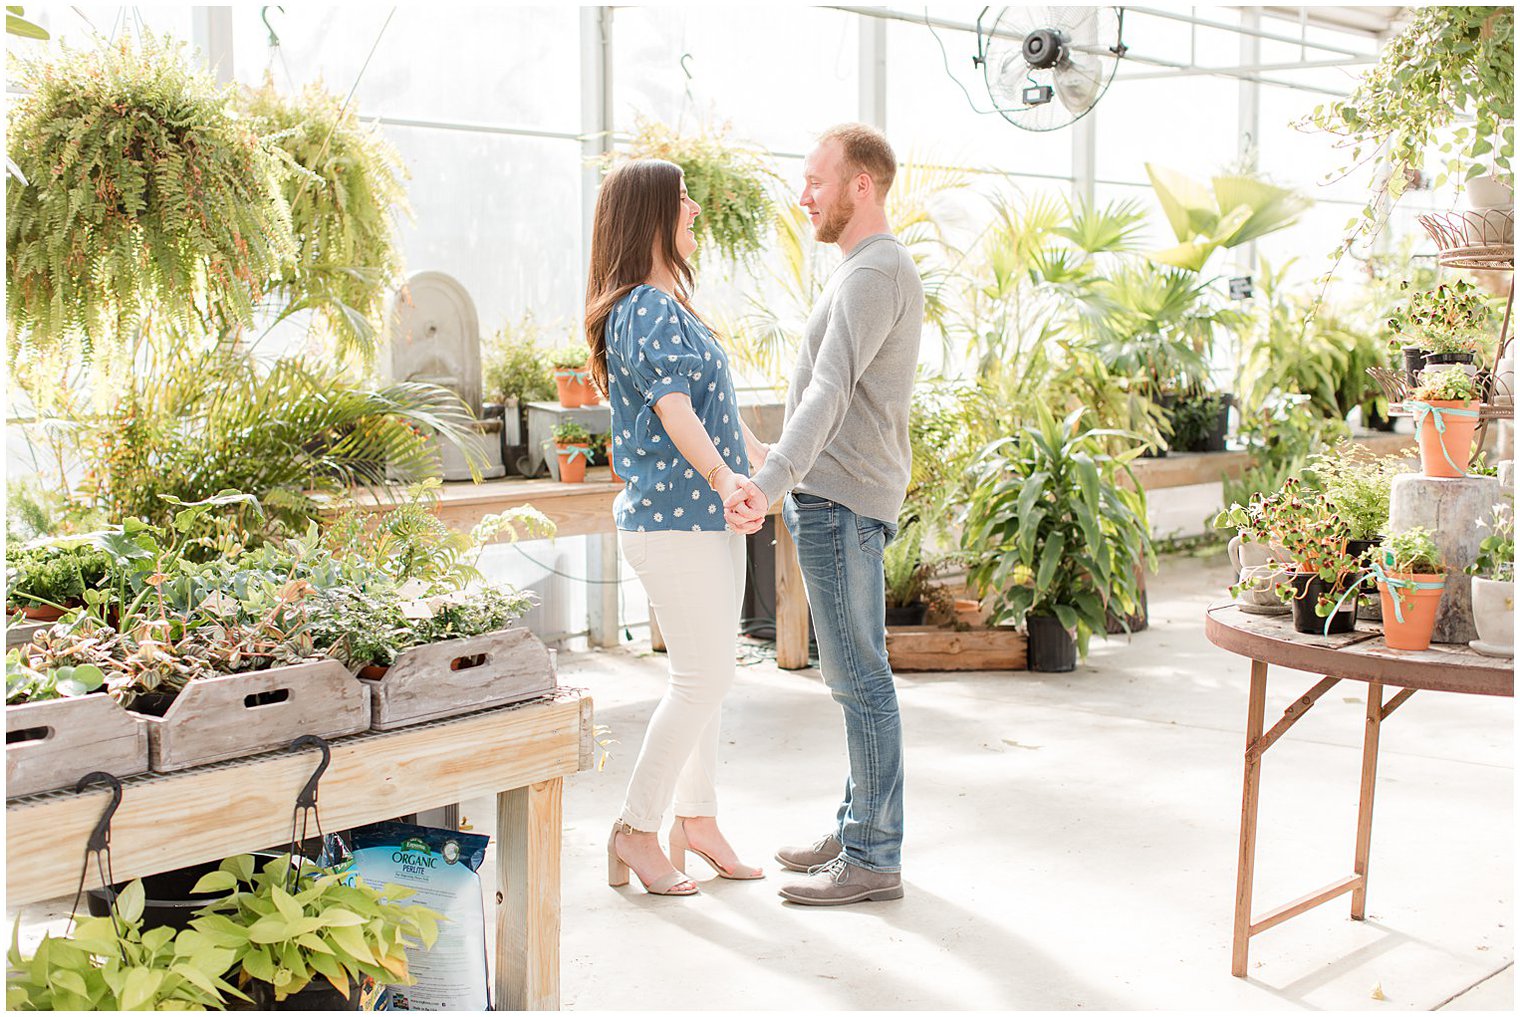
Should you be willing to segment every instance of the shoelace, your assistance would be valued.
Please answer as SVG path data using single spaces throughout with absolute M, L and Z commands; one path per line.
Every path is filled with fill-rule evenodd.
M 827 874 L 832 881 L 837 883 L 845 876 L 848 864 L 842 855 L 826 863 L 817 870 L 817 874 Z

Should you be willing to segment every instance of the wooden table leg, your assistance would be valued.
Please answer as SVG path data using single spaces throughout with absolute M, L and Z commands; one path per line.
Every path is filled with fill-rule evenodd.
M 555 778 L 497 795 L 497 876 L 495 1008 L 511 1010 L 546 1010 L 559 1008 L 560 916 L 560 863 L 562 820 L 562 778 Z
M 1266 682 L 1268 665 L 1261 661 L 1252 661 L 1244 766 L 1243 794 L 1232 954 L 1232 974 L 1237 977 L 1246 976 L 1251 928 L 1254 870 L 1259 797 L 1261 756 L 1252 750 L 1262 736 L 1264 727 Z
M 1367 877 L 1380 730 L 1383 713 L 1383 685 L 1370 681 L 1367 693 L 1366 719 L 1354 863 L 1354 874 L 1360 878 L 1360 884 L 1353 890 L 1351 898 L 1351 917 L 1355 920 L 1365 920 Z
M 777 666 L 783 669 L 805 669 L 809 662 L 809 644 L 808 631 L 809 607 L 795 544 L 785 524 L 778 515 L 775 524 L 776 541 L 775 556 L 775 598 Z

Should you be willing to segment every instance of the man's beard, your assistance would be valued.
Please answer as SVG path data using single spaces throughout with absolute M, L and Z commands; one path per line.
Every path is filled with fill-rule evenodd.
M 849 225 L 855 211 L 855 205 L 851 196 L 846 193 L 841 195 L 839 202 L 835 204 L 823 218 L 816 231 L 816 239 L 823 243 L 836 243 Z

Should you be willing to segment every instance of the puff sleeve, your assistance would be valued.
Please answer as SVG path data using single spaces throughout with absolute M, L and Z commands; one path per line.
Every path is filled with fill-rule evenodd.
M 694 387 L 712 369 L 704 360 L 697 343 L 686 333 L 674 298 L 653 287 L 646 286 L 632 294 L 634 299 L 626 307 L 623 318 L 615 327 L 614 347 L 620 361 L 618 367 L 632 382 L 647 404 L 652 406 L 667 394 L 680 393 L 690 396 Z

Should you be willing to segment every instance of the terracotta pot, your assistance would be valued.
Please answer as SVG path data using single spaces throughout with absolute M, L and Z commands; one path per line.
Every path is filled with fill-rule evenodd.
M 1472 606 L 1480 647 L 1474 644 L 1474 648 L 1490 654 L 1513 655 L 1513 627 L 1514 623 L 1513 582 L 1493 580 L 1474 575 L 1471 582 Z
M 591 370 L 589 362 L 582 368 L 586 380 L 581 383 L 582 395 L 582 406 L 599 406 L 601 401 L 600 395 L 595 384 L 592 380 Z
M 49 605 L 37 605 L 33 606 L 26 606 L 19 609 L 20 615 L 30 621 L 37 622 L 46 622 L 55 621 L 62 617 L 65 612 L 63 609 Z
M 584 405 L 584 391 L 586 387 L 583 383 L 576 381 L 572 371 L 567 369 L 557 369 L 554 374 L 558 398 L 561 406 L 565 408 L 578 408 Z
M 364 679 L 376 680 L 381 679 L 387 674 L 389 667 L 380 665 L 371 664 L 360 667 L 357 677 Z
M 1473 438 L 1478 425 L 1478 417 L 1448 415 L 1444 417 L 1444 434 L 1436 430 L 1435 417 L 1433 411 L 1421 420 L 1417 438 L 1424 476 L 1451 478 L 1463 476 L 1470 462 Z M 1432 400 L 1429 405 L 1441 410 L 1453 409 L 1476 410 L 1478 401 Z
M 1379 579 L 1377 584 L 1381 601 L 1384 638 L 1388 648 L 1404 650 L 1428 650 L 1444 588 L 1412 589 L 1401 587 L 1395 592 Z M 1422 583 L 1444 582 L 1445 574 L 1420 574 L 1390 573 L 1390 577 Z M 1400 611 L 1395 610 L 1394 595 L 1398 595 L 1403 621 L 1399 620 Z
M 563 483 L 580 483 L 584 481 L 587 463 L 587 457 L 582 454 L 571 455 L 570 449 L 589 449 L 588 445 L 584 443 L 577 443 L 569 445 L 556 445 L 559 469 L 559 480 Z

